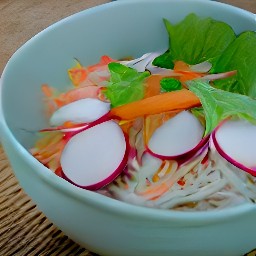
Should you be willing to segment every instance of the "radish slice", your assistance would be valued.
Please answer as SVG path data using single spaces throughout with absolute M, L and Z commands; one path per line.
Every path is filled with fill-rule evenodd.
M 256 126 L 244 120 L 230 120 L 224 122 L 218 126 L 212 134 L 212 140 L 215 147 L 217 151 L 222 157 L 235 166 L 255 176 L 256 176 L 256 156 L 255 152 L 256 138 Z
M 121 173 L 125 166 L 127 161 L 127 144 L 126 139 L 120 127 L 113 121 L 107 121 L 81 132 L 72 137 L 67 144 L 64 149 L 60 160 L 63 173 L 67 180 L 76 185 L 87 189 L 94 190 L 101 188 L 111 182 Z
M 64 133 L 71 133 L 74 135 L 79 132 L 83 131 L 101 123 L 106 122 L 104 121 L 108 121 L 112 118 L 107 113 L 98 119 L 89 123 L 85 123 L 73 124 L 69 127 L 67 127 L 63 125 L 52 127 L 45 128 L 40 130 L 40 132 L 47 132 L 56 131 L 60 131 Z
M 110 103 L 108 103 L 92 98 L 85 98 L 87 99 L 83 99 L 75 101 L 60 108 L 56 111 L 53 114 L 50 119 L 50 124 L 53 126 L 59 126 L 68 121 L 75 123 L 86 123 L 94 121 L 98 119 L 107 113 L 110 109 Z
M 60 131 L 65 133 L 66 132 L 72 132 L 79 131 L 83 130 L 89 126 L 87 123 L 86 124 L 76 125 L 69 127 L 68 128 L 64 126 L 49 127 L 47 128 L 41 129 L 40 132 L 47 132 L 56 131 Z
M 192 157 L 201 147 L 207 143 L 208 137 L 203 138 L 204 128 L 196 117 L 188 111 L 183 111 L 171 119 L 170 119 L 157 129 L 153 134 L 148 143 L 147 148 L 150 153 L 155 156 L 162 159 L 169 159 L 184 158 L 187 156 Z

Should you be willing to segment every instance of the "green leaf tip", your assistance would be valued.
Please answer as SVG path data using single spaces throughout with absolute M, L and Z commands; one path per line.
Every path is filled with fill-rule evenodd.
M 190 90 L 199 98 L 203 107 L 205 115 L 206 123 L 205 135 L 209 134 L 216 128 L 219 123 L 227 118 L 242 118 L 253 123 L 256 123 L 256 100 L 244 95 L 239 94 L 222 90 L 212 87 L 209 83 L 198 80 L 194 80 L 186 82 Z
M 108 66 L 110 73 L 110 80 L 107 86 L 105 93 L 106 97 L 110 100 L 112 107 L 116 107 L 125 104 L 142 99 L 144 96 L 144 79 L 150 75 L 150 73 L 146 71 L 144 72 L 139 72 L 132 68 L 126 66 L 119 63 L 112 62 Z

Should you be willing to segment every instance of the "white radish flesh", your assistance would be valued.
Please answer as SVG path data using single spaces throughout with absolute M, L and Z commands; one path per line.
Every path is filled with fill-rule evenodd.
M 98 119 L 110 111 L 110 103 L 108 103 L 101 101 L 97 99 L 89 98 L 85 98 L 87 99 L 83 99 L 75 101 L 60 108 L 56 111 L 53 114 L 50 119 L 50 124 L 53 126 L 57 126 L 61 125 L 67 121 L 69 121 L 75 123 L 88 123 L 94 121 Z
M 66 178 L 78 186 L 89 189 L 94 190 L 98 189 L 111 182 L 121 173 L 126 164 L 126 155 L 127 146 L 125 137 L 120 127 L 113 121 L 106 121 L 91 128 L 79 133 L 70 139 L 63 151 L 61 158 L 61 167 Z
M 174 117 L 170 119 L 157 129 L 153 134 L 149 141 L 148 149 L 154 153 L 160 156 L 178 156 L 186 153 L 194 149 L 199 144 L 202 139 L 204 132 L 204 128 L 196 117 L 188 111 L 183 111 Z
M 239 167 L 243 170 L 243 166 L 250 168 L 256 168 L 256 156 L 255 152 L 256 138 L 256 126 L 246 121 L 242 120 L 230 120 L 225 122 L 218 127 L 213 135 L 214 138 L 213 141 L 218 152 L 231 163 L 237 162 L 238 164 L 240 163 Z

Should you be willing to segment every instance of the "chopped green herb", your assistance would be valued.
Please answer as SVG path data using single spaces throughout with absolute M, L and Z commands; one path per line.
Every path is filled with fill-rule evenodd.
M 182 89 L 182 86 L 180 81 L 174 78 L 163 78 L 162 80 L 161 78 L 160 84 L 163 91 L 167 92 L 174 91 Z

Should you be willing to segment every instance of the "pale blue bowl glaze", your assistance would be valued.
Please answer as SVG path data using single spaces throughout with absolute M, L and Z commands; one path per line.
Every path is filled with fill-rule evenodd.
M 73 240 L 92 251 L 103 255 L 120 256 L 161 256 L 204 255 L 240 256 L 256 247 L 255 231 L 256 227 L 256 207 L 251 204 L 246 204 L 222 211 L 193 213 L 151 209 L 131 205 L 88 191 L 76 187 L 56 176 L 30 155 L 27 150 L 32 144 L 34 139 L 33 132 L 43 127 L 47 124 L 42 115 L 42 105 L 40 89 L 41 84 L 45 83 L 64 88 L 69 83 L 66 71 L 70 66 L 75 56 L 85 65 L 97 62 L 100 56 L 106 54 L 114 58 L 120 58 L 126 56 L 139 56 L 143 53 L 167 48 L 168 41 L 162 18 L 166 18 L 173 22 L 181 21 L 188 13 L 194 12 L 204 17 L 209 16 L 229 23 L 237 33 L 247 30 L 256 30 L 255 18 L 253 14 L 234 7 L 212 1 L 162 0 L 153 1 L 149 0 L 117 1 L 84 11 L 67 18 L 53 25 L 30 40 L 15 53 L 8 63 L 2 76 L 0 120 L 1 120 L 1 141 L 8 156 L 16 176 L 26 192 L 51 221 L 55 224 Z

